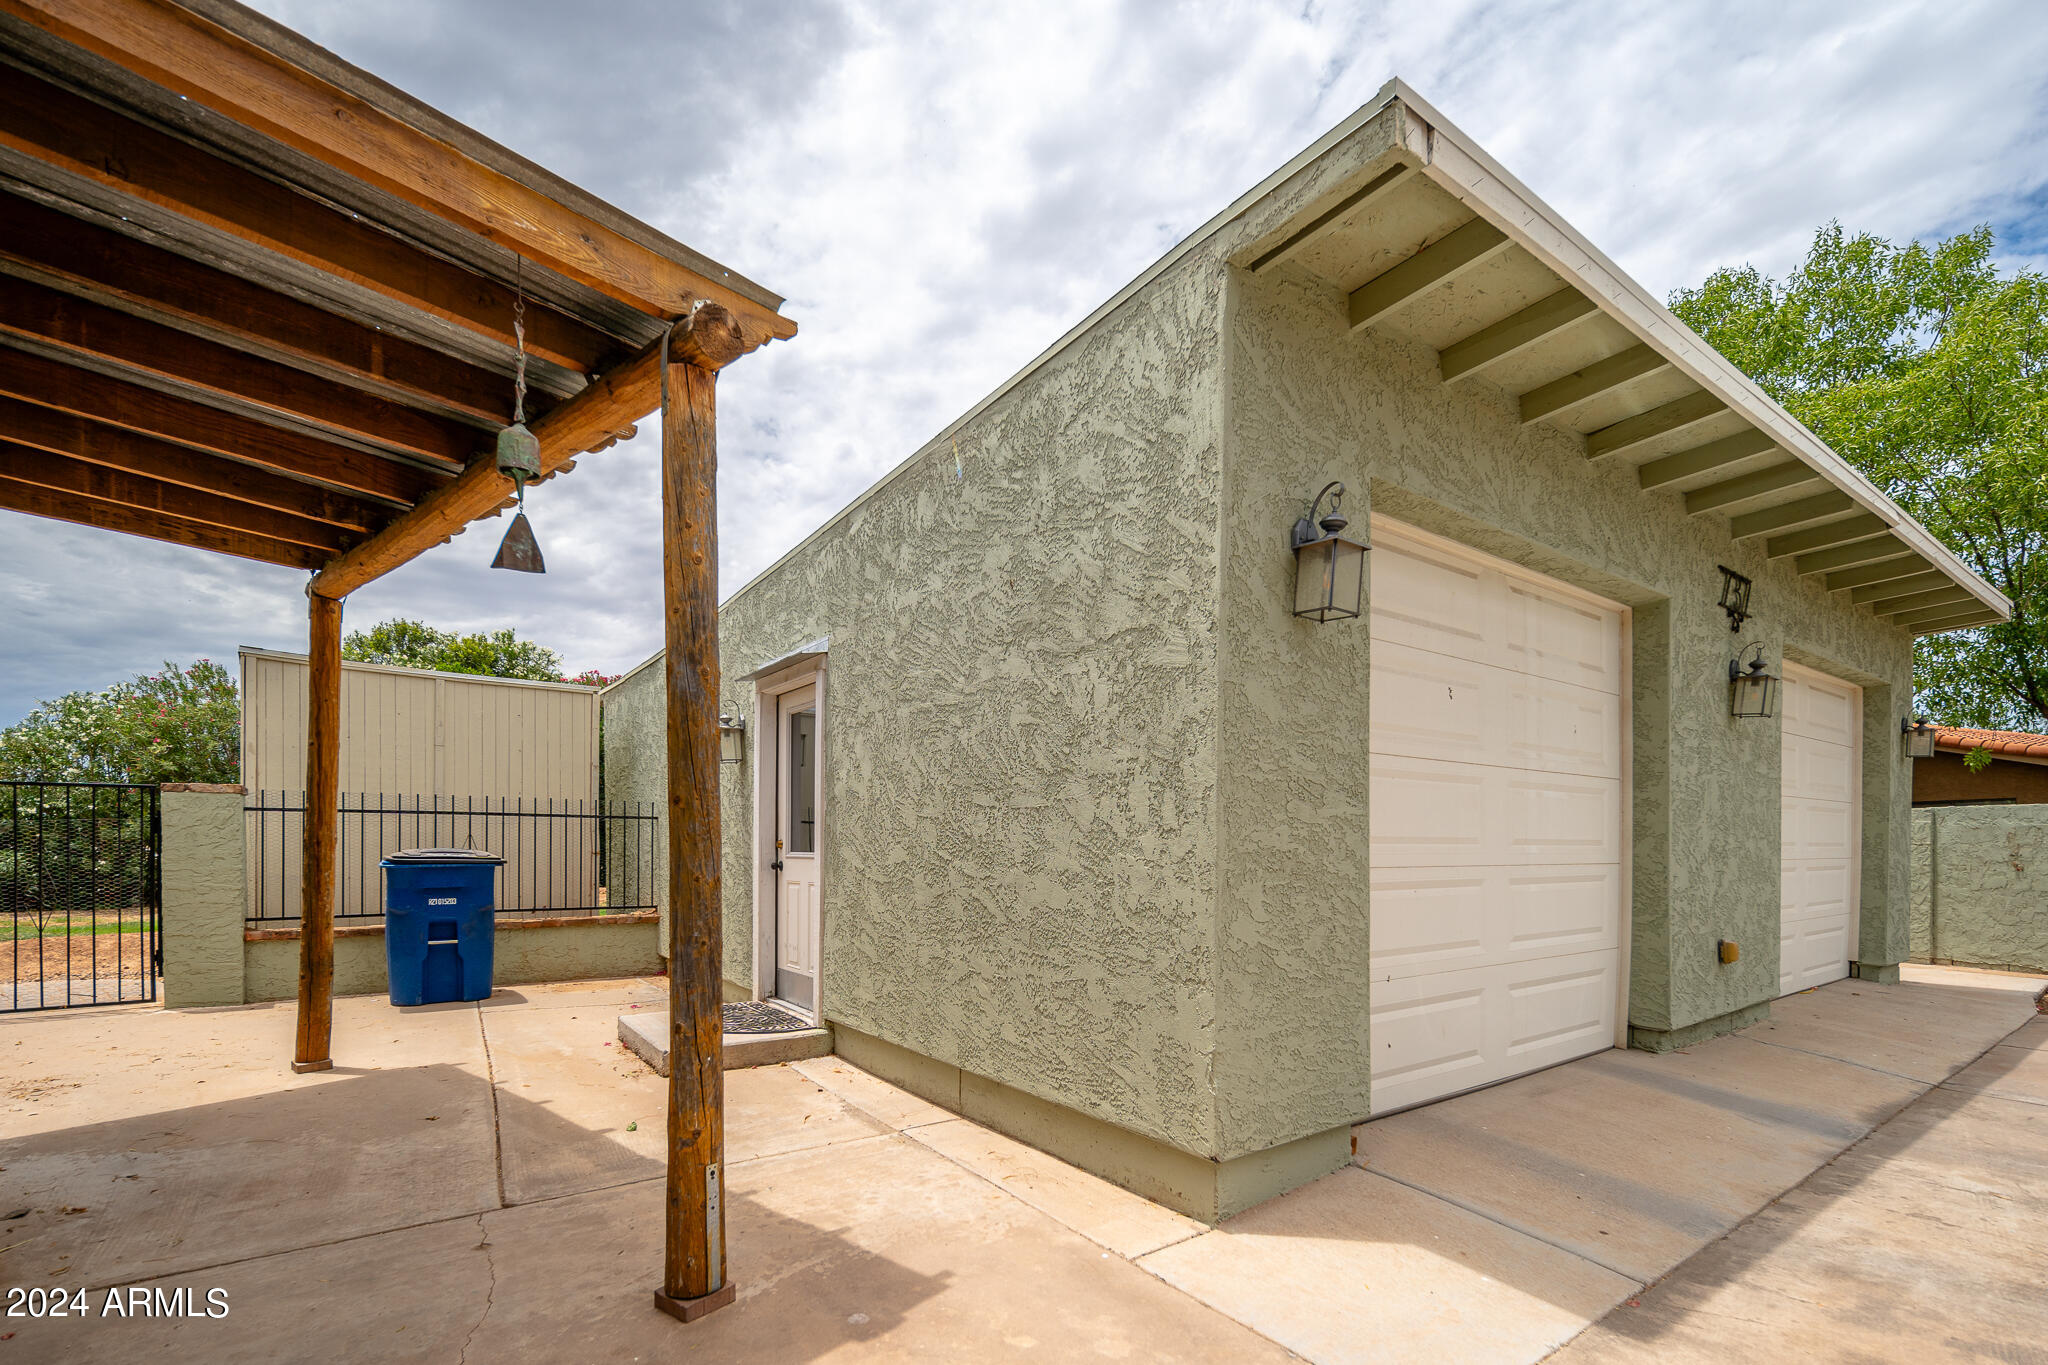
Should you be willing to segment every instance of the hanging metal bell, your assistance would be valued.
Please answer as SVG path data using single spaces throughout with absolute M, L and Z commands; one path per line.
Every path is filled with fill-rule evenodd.
M 523 423 L 516 422 L 498 432 L 495 463 L 499 471 L 513 478 L 522 489 L 525 481 L 539 477 L 541 471 L 539 442 Z
M 519 511 L 502 541 L 491 567 L 538 574 L 546 571 L 543 557 L 524 512 Z

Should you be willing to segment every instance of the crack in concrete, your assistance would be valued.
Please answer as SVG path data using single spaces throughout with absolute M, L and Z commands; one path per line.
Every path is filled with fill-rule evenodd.
M 498 1204 L 500 1208 L 507 1207 L 506 1188 L 498 1096 L 498 1087 L 482 1003 L 478 1002 L 476 1010 L 480 1041 L 486 1065 L 486 1078 L 491 1107 L 491 1119 Z
M 485 1215 L 478 1213 L 479 1234 L 482 1239 L 476 1249 L 484 1252 L 490 1279 L 483 1311 L 465 1338 L 459 1358 L 459 1365 L 466 1365 L 467 1354 L 474 1337 L 487 1318 L 494 1304 L 497 1280 L 488 1232 L 484 1222 Z

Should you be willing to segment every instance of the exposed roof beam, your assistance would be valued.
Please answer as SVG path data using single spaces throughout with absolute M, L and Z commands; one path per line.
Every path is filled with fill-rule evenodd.
M 1602 359 L 1578 371 L 1524 393 L 1520 398 L 1521 417 L 1524 424 L 1532 423 L 1591 400 L 1640 378 L 1669 368 L 1670 360 L 1647 345 L 1638 345 Z
M 321 487 L 121 428 L 92 422 L 75 414 L 0 395 L 0 439 L 60 455 L 365 533 L 389 520 L 389 511 Z
M 1886 559 L 1845 569 L 1827 575 L 1824 582 L 1829 592 L 1898 579 L 1922 572 L 1933 567 L 1922 555 L 1912 551 L 1904 551 Z
M 127 235 L 20 198 L 0 196 L 0 267 L 81 296 L 173 323 L 366 388 L 400 402 L 442 408 L 496 424 L 510 419 L 511 380 L 382 329 L 368 326 Z M 552 403 L 549 394 L 529 392 L 529 409 L 536 414 Z
M 1776 449 L 1776 444 L 1768 435 L 1754 429 L 1747 430 L 1683 451 L 1649 461 L 1638 468 L 1639 486 L 1647 491 L 1687 478 L 1710 472 Z
M 0 508 L 270 563 L 298 569 L 315 568 L 328 557 L 326 551 L 196 522 L 144 508 L 130 507 L 0 478 Z
M 1879 615 L 1902 617 L 1909 615 L 1921 616 L 1930 608 L 1951 608 L 1963 603 L 1972 603 L 1976 600 L 1964 589 L 1951 585 L 1896 598 L 1872 609 Z
M 1864 539 L 1888 532 L 1890 526 L 1883 518 L 1873 513 L 1862 513 L 1855 516 L 1773 538 L 1766 543 L 1766 556 L 1775 559 Z
M 795 335 L 795 323 L 777 313 L 769 292 L 675 242 L 663 252 L 536 188 L 528 180 L 505 173 L 400 119 L 359 92 L 330 82 L 183 8 L 144 0 L 9 0 L 8 8 L 56 36 L 98 54 L 270 138 L 659 318 L 686 312 L 697 300 L 717 300 L 743 319 L 755 342 Z
M 1590 433 L 1586 439 L 1587 458 L 1597 458 L 1622 452 L 1667 435 L 1682 431 L 1718 416 L 1728 409 L 1720 398 L 1704 390 L 1698 390 Z
M 1353 331 L 1369 327 L 1400 307 L 1449 282 L 1504 251 L 1511 243 L 1505 233 L 1483 218 L 1474 218 L 1435 242 L 1403 260 L 1352 292 L 1349 299 L 1349 319 Z
M 0 81 L 0 146 L 93 186 L 155 206 L 248 244 L 369 289 L 386 298 L 511 348 L 515 291 L 410 244 L 376 227 L 87 99 L 11 68 Z M 619 351 L 619 341 L 545 305 L 529 299 L 526 312 L 527 340 L 532 353 L 574 370 L 588 371 Z
M 1597 304 L 1577 290 L 1567 287 L 1443 349 L 1439 354 L 1440 373 L 1446 382 L 1477 372 L 1493 364 L 1525 352 L 1577 322 L 1597 314 Z
M 214 394 L 254 405 L 424 458 L 459 467 L 490 446 L 493 436 L 477 427 L 412 409 L 201 337 L 17 278 L 0 275 L 0 333 L 30 338 Z
M 1890 601 L 1899 597 L 1945 585 L 1951 582 L 1947 575 L 1935 569 L 1903 578 L 1851 589 L 1849 601 L 1854 605 L 1870 605 L 1874 611 L 1885 611 Z
M 1738 539 L 1784 529 L 1854 508 L 1855 502 L 1845 493 L 1832 490 L 1793 502 L 1744 514 L 1731 518 L 1730 529 L 1733 538 Z
M 1730 506 L 1765 494 L 1822 482 L 1822 476 L 1803 463 L 1793 460 L 1707 486 L 1684 495 L 1687 514 L 1697 514 Z
M 315 480 L 346 491 L 408 506 L 442 481 L 426 471 L 205 404 L 173 396 L 11 347 L 0 346 L 0 392 L 99 422 L 189 445 L 288 475 Z
M 1997 624 L 2002 618 L 1988 608 L 1980 607 L 1976 610 L 1963 612 L 1936 620 L 1920 622 L 1910 626 L 1911 633 L 1916 636 L 1936 634 L 1958 629 L 1977 628 Z M 1901 621 L 1893 624 L 1906 624 Z
M 510 480 L 488 460 L 481 460 L 376 535 L 333 561 L 308 586 L 309 593 L 340 598 L 462 531 L 471 522 L 503 504 L 511 491 Z M 544 476 L 590 448 L 607 443 L 622 429 L 660 404 L 662 343 L 658 340 L 625 363 L 595 380 L 583 391 L 533 423 Z M 751 348 L 738 320 L 717 304 L 707 304 L 676 324 L 669 337 L 668 356 L 716 371 Z
M 1865 540 L 1819 550 L 1797 556 L 1794 560 L 1795 571 L 1801 575 L 1831 571 L 1890 558 L 1907 551 L 1907 547 L 1893 536 L 1885 535 Z
M 308 546 L 331 555 L 360 539 L 333 525 L 199 491 L 184 486 L 0 440 L 0 477 L 49 490 L 131 507 L 137 507 L 214 526 Z
M 1281 263 L 1306 247 L 1329 235 L 1351 214 L 1384 195 L 1415 174 L 1414 166 L 1403 163 L 1382 172 L 1358 190 L 1347 196 L 1301 229 L 1253 261 L 1248 268 L 1255 272 L 1261 272 Z
M 1916 628 L 1964 615 L 1969 609 L 1966 603 L 1974 603 L 1974 599 L 1966 595 L 1960 602 L 1931 606 L 1915 611 L 1909 611 L 1894 615 L 1889 618 L 1894 624 L 1910 628 Z M 1990 616 L 1989 609 L 1984 609 L 1986 616 Z

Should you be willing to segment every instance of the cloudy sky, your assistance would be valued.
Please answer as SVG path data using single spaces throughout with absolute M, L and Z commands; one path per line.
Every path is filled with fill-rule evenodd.
M 1993 223 L 2009 263 L 2048 264 L 2048 25 L 2038 0 L 1924 3 L 1635 3 L 1165 4 L 1046 0 L 1011 6 L 812 0 L 719 4 L 695 0 L 255 0 L 327 47 L 786 296 L 802 334 L 749 358 L 721 379 L 721 576 L 726 592 L 743 584 L 1221 207 L 1400 75 L 1658 295 L 1745 260 L 1782 274 L 1826 219 L 1900 238 Z M 231 658 L 238 643 L 304 648 L 303 574 L 0 511 L 0 724 L 63 690 L 103 686 L 164 659 Z M 509 625 L 561 652 L 569 668 L 621 671 L 659 646 L 656 450 L 645 436 L 536 491 L 530 509 L 551 570 L 543 579 L 488 571 L 502 522 L 488 522 L 350 599 L 351 629 L 402 613 L 464 630 Z

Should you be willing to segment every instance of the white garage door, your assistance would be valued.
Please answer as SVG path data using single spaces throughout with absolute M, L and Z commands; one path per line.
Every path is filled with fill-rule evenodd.
M 1847 976 L 1855 928 L 1860 856 L 1860 768 L 1861 688 L 1787 662 L 1782 687 L 1781 948 L 1779 986 L 1781 996 Z
M 1371 986 L 1372 1108 L 1379 1114 L 1607 1048 L 1617 1042 L 1623 905 L 1623 608 L 1553 581 L 1397 525 L 1375 521 L 1371 562 Z

